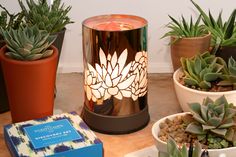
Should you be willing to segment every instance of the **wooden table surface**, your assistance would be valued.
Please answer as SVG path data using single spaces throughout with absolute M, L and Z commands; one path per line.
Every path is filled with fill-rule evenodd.
M 181 112 L 181 110 L 177 102 L 173 86 L 172 75 L 170 74 L 149 74 L 148 97 L 149 111 L 151 119 L 148 125 L 143 129 L 133 133 L 122 135 L 109 135 L 105 134 L 97 133 L 96 134 L 102 141 L 104 145 L 104 157 L 122 157 L 126 154 L 155 144 L 151 132 L 151 128 L 154 122 L 163 117 L 174 113 Z M 75 111 L 80 112 L 82 108 L 83 102 L 81 98 L 83 98 L 83 94 L 82 75 L 77 73 L 73 73 L 71 74 L 58 74 L 57 81 L 57 97 L 55 101 L 55 109 L 58 109 L 64 112 Z M 3 126 L 7 124 L 11 123 L 11 119 L 10 112 L 0 114 L 0 157 L 10 157 L 10 154 L 5 144 L 3 133 Z

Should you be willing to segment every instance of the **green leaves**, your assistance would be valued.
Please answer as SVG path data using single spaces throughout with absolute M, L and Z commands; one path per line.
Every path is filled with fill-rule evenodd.
M 192 114 L 195 121 L 189 124 L 186 129 L 187 132 L 194 134 L 198 136 L 199 140 L 203 140 L 208 137 L 209 134 L 213 134 L 224 138 L 229 141 L 233 142 L 233 138 L 234 136 L 236 141 L 236 134 L 233 129 L 231 128 L 235 126 L 234 116 L 236 115 L 236 111 L 233 106 L 233 105 L 228 103 L 225 97 L 226 96 L 222 96 L 220 97 L 214 101 L 208 97 L 204 100 L 202 106 L 198 103 L 190 103 L 189 106 L 191 110 L 190 111 Z
M 64 3 L 62 4 L 61 5 L 61 0 L 54 0 L 52 6 L 49 6 L 45 0 L 38 0 L 38 4 L 32 0 L 26 0 L 26 2 L 27 8 L 25 5 L 21 0 L 18 0 L 19 3 L 23 13 L 24 13 L 26 23 L 31 26 L 38 25 L 39 29 L 48 31 L 51 34 L 53 34 L 60 31 L 68 24 L 73 23 L 68 16 L 69 11 L 71 10 L 71 6 L 65 7 Z
M 211 32 L 212 38 L 212 44 L 213 46 L 218 48 L 220 46 L 235 46 L 236 44 L 236 34 L 235 30 L 236 26 L 235 20 L 236 16 L 236 9 L 232 11 L 232 12 L 229 17 L 224 23 L 222 20 L 222 10 L 219 14 L 217 20 L 215 20 L 210 11 L 209 11 L 208 15 L 203 11 L 199 5 L 192 0 L 191 1 L 192 3 L 196 8 L 199 12 L 205 25 L 204 27 L 210 32 Z
M 191 16 L 189 23 L 187 22 L 185 18 L 182 16 L 180 21 L 176 20 L 176 19 L 169 15 L 168 15 L 171 20 L 171 21 L 168 25 L 167 23 L 167 28 L 168 28 L 171 30 L 165 34 L 162 38 L 169 36 L 173 36 L 177 39 L 169 44 L 173 44 L 180 39 L 184 37 L 189 38 L 194 37 L 198 37 L 206 35 L 208 33 L 206 29 L 202 26 L 200 24 L 201 17 L 200 15 L 194 24 Z
M 224 61 L 220 60 L 216 57 L 208 52 L 205 52 L 205 53 L 197 55 L 192 58 L 181 58 L 181 64 L 184 70 L 184 73 L 185 75 L 183 79 L 185 84 L 186 85 L 190 87 L 196 88 L 200 88 L 203 90 L 207 90 L 211 88 L 212 87 L 211 82 L 213 82 L 222 77 L 222 73 L 224 65 Z
M 184 146 L 183 144 L 182 148 L 179 148 L 175 141 L 170 137 L 169 136 L 167 143 L 167 149 L 168 157 L 188 157 L 189 153 L 185 144 Z M 195 146 L 193 150 L 193 156 L 191 157 L 200 157 L 202 148 L 201 147 L 200 143 L 198 141 L 195 145 Z
M 34 27 L 24 27 L 26 28 L 20 27 L 20 28 L 16 30 L 12 29 L 8 30 L 0 29 L 0 32 L 3 36 L 7 44 L 9 51 L 5 54 L 9 57 L 18 60 L 36 60 L 47 57 L 51 56 L 53 52 L 53 50 L 49 50 L 48 48 L 53 42 L 56 38 L 56 36 L 50 36 L 47 32 L 43 30 L 38 30 L 40 29 L 36 26 L 32 26 Z

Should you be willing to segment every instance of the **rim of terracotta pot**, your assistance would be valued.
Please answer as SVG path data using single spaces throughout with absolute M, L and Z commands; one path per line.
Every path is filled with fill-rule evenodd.
M 209 31 L 209 33 L 202 36 L 194 37 L 183 37 L 179 39 L 192 40 L 196 40 L 206 38 L 212 35 L 211 34 Z M 177 36 L 171 36 L 171 38 L 177 38 Z
M 167 118 L 171 120 L 175 118 L 173 117 L 185 115 L 186 114 L 190 114 L 190 112 L 184 112 L 182 113 L 178 113 L 167 116 L 164 117 L 154 123 L 152 127 L 152 135 L 156 141 L 164 145 L 167 145 L 167 143 L 161 140 L 159 140 L 161 139 L 157 136 L 160 131 L 160 127 L 159 127 L 161 123 L 165 121 Z M 228 147 L 230 148 L 214 149 L 208 149 L 208 152 L 214 152 L 212 151 L 217 152 L 230 150 L 232 149 L 236 149 L 236 147 Z
M 27 65 L 31 64 L 29 65 L 35 65 L 40 64 L 46 62 L 50 62 L 48 61 L 54 60 L 54 58 L 58 57 L 58 51 L 56 47 L 52 45 L 49 48 L 53 49 L 53 54 L 51 56 L 37 60 L 31 61 L 25 61 L 13 59 L 6 56 L 5 57 L 5 52 L 7 48 L 6 44 L 4 47 L 3 46 L 0 52 L 0 57 L 1 59 L 13 64 Z
M 190 88 L 183 85 L 179 82 L 179 77 L 178 77 L 180 73 L 184 73 L 182 71 L 182 67 L 178 69 L 174 72 L 173 77 L 174 83 L 181 88 L 183 88 L 183 89 L 193 93 L 205 94 L 210 95 L 217 95 L 215 96 L 220 95 L 225 95 L 229 94 L 236 93 L 236 90 L 228 91 L 221 92 L 217 92 L 201 91 L 193 89 Z

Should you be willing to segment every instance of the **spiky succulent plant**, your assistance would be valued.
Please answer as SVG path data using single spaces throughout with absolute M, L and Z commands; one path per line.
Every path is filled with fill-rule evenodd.
M 236 89 L 236 62 L 233 58 L 232 56 L 231 56 L 228 61 L 228 65 L 227 72 L 224 76 L 223 74 L 224 80 L 221 81 L 217 84 L 220 86 L 233 86 L 233 89 Z
M 192 154 L 191 157 L 200 157 L 201 153 L 201 145 L 198 143 L 195 144 L 195 148 L 192 150 L 191 151 L 192 147 L 188 152 L 186 145 L 183 145 L 182 148 L 179 148 L 175 141 L 171 138 L 168 138 L 167 145 L 167 153 L 168 155 L 164 157 L 189 157 L 190 155 L 189 156 L 190 152 Z M 162 157 L 161 155 L 160 157 Z
M 191 111 L 192 114 L 195 121 L 189 124 L 186 129 L 187 132 L 197 135 L 197 136 L 200 141 L 205 140 L 207 139 L 210 134 L 215 135 L 219 137 L 221 137 L 228 141 L 232 143 L 236 140 L 236 133 L 234 129 L 232 128 L 236 125 L 234 118 L 236 114 L 236 111 L 232 103 L 228 103 L 225 97 L 226 96 L 221 96 L 221 97 L 214 101 L 212 99 L 208 98 L 204 99 L 203 103 L 202 105 L 198 103 L 191 103 L 189 104 Z
M 53 4 L 51 6 L 47 4 L 47 0 L 39 0 L 36 2 L 33 0 L 26 0 L 27 7 L 22 1 L 23 0 L 18 0 L 19 3 L 23 13 L 24 13 L 26 23 L 29 25 L 37 25 L 40 29 L 45 30 L 52 34 L 60 31 L 68 24 L 73 23 L 68 16 L 69 11 L 71 10 L 71 6 L 65 7 L 64 3 L 62 4 L 61 5 L 61 0 L 53 0 Z
M 211 82 L 213 82 L 220 78 L 225 73 L 225 69 L 226 65 L 223 59 L 219 57 L 216 57 L 208 52 L 204 52 L 206 53 L 196 55 L 192 58 L 181 58 L 181 62 L 183 70 L 185 76 L 183 78 L 185 86 L 186 85 L 192 88 L 199 88 L 203 90 L 207 90 L 211 88 L 212 86 Z
M 47 48 L 52 44 L 56 37 L 56 36 L 49 35 L 49 33 L 43 30 L 39 30 L 37 26 L 32 26 L 34 27 L 20 27 L 19 29 L 15 30 L 10 28 L 9 30 L 5 30 L 1 28 L 1 34 L 3 35 L 4 39 L 6 42 L 8 50 L 5 54 L 11 58 L 18 60 L 36 60 L 50 56 L 53 52 L 53 50 Z

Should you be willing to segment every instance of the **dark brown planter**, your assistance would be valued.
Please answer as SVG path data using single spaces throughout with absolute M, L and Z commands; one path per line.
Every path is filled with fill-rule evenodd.
M 228 63 L 228 59 L 232 56 L 236 61 L 236 46 L 233 46 L 229 47 L 220 47 L 218 51 L 216 52 L 216 56 L 223 58 L 226 63 Z
M 181 57 L 184 57 L 189 58 L 199 53 L 202 53 L 209 50 L 210 45 L 211 35 L 209 34 L 206 35 L 202 37 L 186 38 L 184 38 L 180 39 L 173 44 L 171 46 L 171 55 L 172 63 L 174 71 L 178 69 L 181 65 L 180 60 Z M 176 37 L 171 37 L 171 42 L 177 39 L 176 38 Z
M 53 55 L 47 58 L 35 61 L 20 61 L 11 59 L 5 56 L 6 47 L 3 47 L 0 52 L 0 57 L 2 61 L 2 67 L 8 95 L 11 112 L 12 120 L 14 122 L 18 122 L 48 116 L 53 114 L 54 98 L 54 88 L 56 76 L 56 70 L 58 55 L 58 50 L 53 46 L 51 47 L 54 51 Z
M 0 61 L 0 113 L 5 113 L 3 112 L 9 111 L 9 105 L 7 95 L 5 84 L 5 83 L 2 70 L 1 63 L 1 59 Z M 0 48 L 2 48 L 5 44 L 4 40 L 1 40 L 0 38 Z
M 51 45 L 54 45 L 58 50 L 59 57 L 58 58 L 58 63 L 56 64 L 58 64 L 60 59 L 62 47 L 63 45 L 64 37 L 66 29 L 67 28 L 62 28 L 64 29 L 59 32 L 58 32 L 54 34 L 58 36 L 57 37 L 53 44 Z

